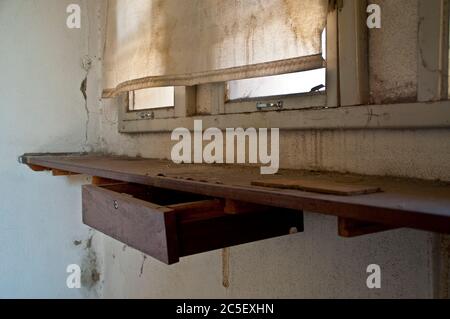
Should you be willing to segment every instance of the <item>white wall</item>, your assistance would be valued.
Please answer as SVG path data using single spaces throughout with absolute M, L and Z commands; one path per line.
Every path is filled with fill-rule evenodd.
M 69 30 L 66 26 L 66 8 L 69 3 L 80 3 L 73 0 L 0 0 L 0 9 L 0 195 L 0 298 L 19 297 L 63 297 L 73 298 L 95 296 L 95 292 L 88 289 L 70 290 L 66 287 L 66 268 L 68 264 L 79 263 L 85 270 L 85 278 L 89 277 L 95 258 L 88 244 L 88 239 L 92 234 L 81 222 L 81 196 L 80 185 L 86 182 L 86 177 L 53 177 L 48 173 L 35 173 L 17 161 L 18 156 L 26 152 L 55 152 L 87 150 L 86 131 L 87 116 L 84 99 L 80 91 L 80 85 L 87 73 L 81 66 L 81 60 L 87 53 L 87 30 L 86 25 L 80 30 Z M 83 24 L 88 20 L 83 15 Z M 82 241 L 78 246 L 74 241 Z

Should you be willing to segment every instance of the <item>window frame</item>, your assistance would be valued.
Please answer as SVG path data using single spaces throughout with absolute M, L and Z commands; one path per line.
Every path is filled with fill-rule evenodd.
M 315 93 L 314 97 L 325 97 L 325 104 L 316 106 L 312 103 L 310 94 L 303 95 L 270 97 L 256 100 L 263 102 L 283 100 L 290 108 L 258 111 L 255 106 L 255 101 L 232 101 L 227 103 L 236 107 L 236 103 L 240 103 L 241 111 L 233 112 L 226 105 L 226 83 L 214 83 L 199 85 L 195 87 L 175 87 L 178 94 L 173 112 L 162 109 L 148 110 L 154 114 L 143 120 L 141 114 L 127 114 L 128 104 L 124 95 L 119 98 L 119 133 L 169 132 L 178 127 L 193 129 L 193 120 L 198 119 L 204 120 L 204 127 L 216 127 L 220 129 L 231 127 L 275 127 L 286 130 L 324 129 L 413 128 L 450 127 L 450 102 L 443 98 L 442 84 L 448 73 L 436 75 L 423 70 L 418 74 L 418 102 L 397 104 L 369 105 L 368 29 L 366 24 L 367 14 L 367 2 L 363 0 L 343 0 L 336 2 L 337 9 L 329 12 L 327 19 L 327 41 L 326 92 Z M 448 39 L 442 37 L 449 32 L 442 26 L 448 26 L 448 12 L 442 14 L 443 6 L 448 9 L 448 1 L 446 0 L 430 13 L 430 8 L 418 14 L 425 19 L 421 22 L 428 26 L 423 29 L 422 39 L 431 36 L 435 38 L 435 47 L 442 49 L 445 45 L 445 53 L 437 55 L 427 55 L 428 62 L 443 65 L 448 57 Z M 436 93 L 421 99 L 421 90 L 428 93 L 431 88 Z M 426 46 L 419 40 L 420 49 L 428 52 L 434 49 Z M 423 8 L 427 8 L 427 0 L 419 0 Z M 423 61 L 417 61 L 419 69 Z M 441 32 L 435 32 L 438 26 Z M 376 121 L 370 121 L 375 115 Z
M 128 93 L 129 99 L 128 108 L 128 112 L 135 112 L 152 110 L 163 109 L 169 110 L 170 109 L 174 109 L 175 105 L 175 87 L 170 87 L 168 88 L 173 88 L 173 96 L 172 94 L 173 101 L 173 105 L 159 106 L 148 107 L 139 109 L 135 109 L 136 105 L 135 106 L 136 100 L 136 92 L 143 91 L 141 90 L 137 90 L 129 91 Z M 133 98 L 131 99 L 130 97 L 132 94 Z M 146 90 L 148 89 L 144 89 L 142 90 Z
M 174 106 L 163 107 L 159 108 L 152 108 L 140 110 L 130 110 L 130 102 L 128 93 L 122 95 L 120 99 L 120 104 L 119 121 L 123 126 L 126 122 L 141 121 L 151 122 L 153 120 L 164 119 L 178 117 L 184 117 L 192 115 L 195 110 L 195 102 L 192 101 L 195 99 L 195 87 L 190 87 L 176 86 L 174 90 Z
M 296 110 L 308 108 L 322 108 L 326 106 L 326 92 L 311 92 L 309 93 L 301 93 L 297 94 L 281 95 L 262 97 L 249 98 L 232 100 L 228 100 L 224 102 L 224 108 L 222 114 L 232 114 L 241 113 L 262 112 L 279 111 L 290 110 Z M 274 107 L 270 107 L 258 110 L 257 109 L 257 103 L 272 103 L 277 104 L 282 101 L 282 108 Z
M 175 87 L 175 107 L 129 111 L 128 94 L 123 94 L 119 99 L 119 133 L 136 133 L 170 131 L 182 125 L 181 124 L 200 116 L 215 116 L 220 117 L 220 121 L 226 122 L 229 114 L 248 113 L 262 113 L 281 112 L 299 109 L 310 108 L 337 107 L 337 101 L 338 84 L 337 77 L 338 73 L 336 64 L 338 60 L 337 53 L 337 19 L 338 11 L 334 10 L 327 15 L 327 53 L 326 80 L 327 88 L 325 92 L 317 92 L 287 95 L 265 97 L 261 99 L 252 99 L 227 101 L 226 88 L 226 83 L 213 83 L 200 85 L 193 87 Z M 256 102 L 275 102 L 283 100 L 284 109 L 274 109 L 256 110 Z M 181 123 L 179 125 L 169 123 Z

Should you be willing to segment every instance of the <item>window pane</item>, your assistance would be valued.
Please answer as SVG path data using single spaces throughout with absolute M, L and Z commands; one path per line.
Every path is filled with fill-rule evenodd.
M 326 75 L 325 68 L 320 69 L 295 73 L 273 76 L 242 80 L 232 81 L 228 82 L 228 98 L 231 100 L 247 98 L 265 97 L 269 96 L 295 94 L 309 92 L 314 88 L 320 85 L 325 86 L 325 81 Z M 326 88 L 324 87 L 320 89 L 322 91 Z
M 137 90 L 129 93 L 130 109 L 132 111 L 160 108 L 167 107 L 174 107 L 174 91 L 174 87 L 162 87 L 160 88 L 150 88 L 141 90 Z
M 286 74 L 249 79 L 230 81 L 227 83 L 228 95 L 229 100 L 263 97 L 294 94 L 307 93 L 312 91 L 325 91 L 326 79 L 326 68 Z M 325 61 L 326 59 L 326 28 L 322 33 L 322 55 Z

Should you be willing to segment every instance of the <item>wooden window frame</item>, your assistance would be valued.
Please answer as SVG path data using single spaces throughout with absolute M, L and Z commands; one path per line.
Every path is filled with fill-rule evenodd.
M 120 121 L 139 121 L 143 120 L 146 121 L 156 119 L 161 119 L 177 117 L 184 117 L 192 115 L 195 110 L 195 104 L 192 99 L 195 99 L 195 87 L 175 87 L 174 94 L 174 106 L 163 107 L 159 108 L 153 108 L 138 110 L 130 110 L 129 104 L 130 104 L 128 93 L 121 96 L 121 106 L 125 105 L 127 108 L 121 108 L 120 115 Z
M 428 0 L 421 0 L 419 13 L 422 25 L 419 35 L 419 49 L 421 53 L 418 63 L 418 97 L 416 103 L 369 105 L 368 43 L 367 12 L 367 0 L 336 0 L 336 9 L 329 12 L 327 19 L 327 60 L 326 73 L 327 91 L 319 93 L 272 97 L 241 101 L 237 112 L 226 106 L 226 90 L 225 83 L 214 83 L 201 85 L 194 87 L 176 87 L 175 107 L 170 110 L 162 109 L 128 112 L 128 103 L 126 95 L 119 97 L 119 133 L 170 132 L 178 127 L 193 128 L 193 120 L 198 119 L 204 120 L 204 127 L 216 127 L 220 129 L 231 127 L 275 127 L 286 130 L 324 129 L 411 128 L 435 128 L 450 127 L 450 104 L 447 100 L 448 54 L 448 0 L 440 0 L 430 8 Z M 263 102 L 274 102 L 282 99 L 287 108 L 282 109 L 257 111 L 255 105 L 257 100 Z M 439 66 L 440 73 L 423 67 L 423 59 L 429 65 Z M 431 45 L 423 39 L 432 39 Z M 151 112 L 146 115 L 141 112 Z

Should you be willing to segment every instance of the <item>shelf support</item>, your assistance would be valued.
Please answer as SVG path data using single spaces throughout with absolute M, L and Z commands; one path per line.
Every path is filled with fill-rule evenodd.
M 349 238 L 359 237 L 364 235 L 373 234 L 390 230 L 398 229 L 398 227 L 385 225 L 374 223 L 356 220 L 342 217 L 338 217 L 338 233 L 340 237 Z

